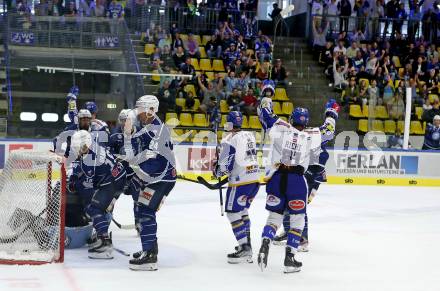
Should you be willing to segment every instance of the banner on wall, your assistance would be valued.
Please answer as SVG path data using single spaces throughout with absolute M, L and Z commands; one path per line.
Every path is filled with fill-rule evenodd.
M 33 46 L 35 37 L 33 32 L 11 32 L 11 38 L 10 40 L 11 44 L 16 45 L 26 45 Z
M 109 49 L 118 48 L 119 46 L 119 38 L 116 36 L 108 35 L 106 36 L 96 36 L 94 41 L 96 49 Z
M 429 151 L 373 151 L 361 150 L 355 151 L 329 150 L 329 159 L 326 166 L 327 176 L 329 184 L 364 185 L 385 185 L 408 186 L 440 186 L 440 173 L 437 167 L 440 163 L 440 153 Z M 200 145 L 176 145 L 174 149 L 177 172 L 191 178 L 202 175 L 206 178 L 212 178 L 212 163 L 216 155 L 214 146 L 204 146 Z M 6 141 L 0 141 L 0 169 L 3 169 L 8 157 L 9 152 L 22 149 L 43 152 L 53 149 L 51 141 Z

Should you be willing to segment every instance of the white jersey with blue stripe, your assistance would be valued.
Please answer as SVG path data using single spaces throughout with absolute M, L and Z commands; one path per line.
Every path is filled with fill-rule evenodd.
M 220 172 L 228 175 L 230 186 L 236 186 L 258 182 L 259 180 L 259 168 L 257 158 L 257 152 L 256 141 L 253 133 L 246 131 L 230 132 L 222 141 L 218 164 Z

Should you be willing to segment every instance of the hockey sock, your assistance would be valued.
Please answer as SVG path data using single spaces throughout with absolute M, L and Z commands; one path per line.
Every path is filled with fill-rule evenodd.
M 283 225 L 285 233 L 287 234 L 290 229 L 290 216 L 288 212 L 285 212 L 284 214 L 283 221 Z
M 267 239 L 273 240 L 277 230 L 283 219 L 283 215 L 273 212 L 269 211 L 269 216 L 267 220 L 266 224 L 263 229 L 262 237 L 265 238 L 269 238 Z
M 306 213 L 305 218 L 305 223 L 304 228 L 302 234 L 302 240 L 308 240 L 308 217 Z
M 242 220 L 245 226 L 247 236 L 249 237 L 250 235 L 251 222 L 248 214 L 247 209 L 246 209 L 241 212 L 242 218 Z
M 238 213 L 227 213 L 227 216 L 230 221 L 234 235 L 239 244 L 242 245 L 248 243 L 246 228 L 245 224 L 242 219 L 240 214 Z
M 142 246 L 142 250 L 147 251 L 152 250 L 157 240 L 156 233 L 157 233 L 156 212 L 142 205 L 139 205 L 138 210 L 139 221 L 140 229 L 140 235 Z
M 97 208 L 92 205 L 91 205 L 86 209 L 86 213 L 90 216 L 92 220 L 93 226 L 95 229 L 98 236 L 105 235 L 109 234 L 108 233 L 109 225 L 110 223 L 107 215 L 101 210 Z
M 292 251 L 294 251 L 298 248 L 301 238 L 301 231 L 297 229 L 291 228 L 287 233 L 287 241 L 286 246 L 291 248 Z

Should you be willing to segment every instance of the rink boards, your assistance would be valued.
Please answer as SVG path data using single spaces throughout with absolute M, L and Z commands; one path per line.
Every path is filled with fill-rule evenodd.
M 419 151 L 377 150 L 329 149 L 330 157 L 326 165 L 327 179 L 330 184 L 365 185 L 423 186 L 440 186 L 440 175 L 438 168 L 440 161 L 440 152 L 430 151 Z M 200 175 L 211 180 L 212 161 L 216 158 L 215 145 L 189 144 L 180 144 L 175 146 L 175 154 L 178 173 L 189 178 L 195 178 Z M 50 140 L 42 140 L 2 139 L 0 143 L 0 169 L 3 169 L 10 152 L 16 150 L 32 150 L 40 152 L 47 152 L 53 147 Z M 259 162 L 265 164 L 268 151 L 264 148 L 263 155 L 259 154 Z M 265 171 L 261 168 L 262 176 Z M 40 176 L 36 173 L 36 179 Z

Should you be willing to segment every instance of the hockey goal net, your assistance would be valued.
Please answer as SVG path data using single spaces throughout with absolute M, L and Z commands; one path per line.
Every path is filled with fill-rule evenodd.
M 65 171 L 60 157 L 49 152 L 12 151 L 0 176 L 0 264 L 40 264 L 54 262 L 63 262 L 64 256 L 64 224 L 65 202 Z

